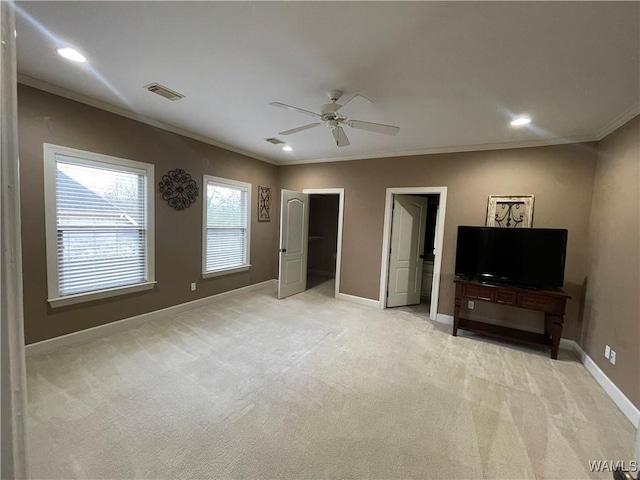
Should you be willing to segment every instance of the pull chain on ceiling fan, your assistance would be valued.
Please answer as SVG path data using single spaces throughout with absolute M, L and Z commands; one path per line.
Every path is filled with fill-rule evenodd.
M 344 107 L 357 97 L 361 97 L 371 102 L 368 98 L 358 94 L 356 94 L 343 104 L 336 103 L 344 93 L 339 90 L 334 90 L 328 93 L 331 103 L 324 104 L 321 108 L 321 113 L 317 113 L 293 106 L 277 102 L 270 102 L 272 106 L 289 110 L 313 117 L 320 121 L 279 132 L 280 135 L 288 135 L 300 132 L 315 127 L 324 123 L 327 127 L 331 129 L 337 146 L 342 147 L 350 144 L 342 125 L 347 125 L 352 128 L 389 135 L 395 135 L 400 131 L 400 127 L 358 120 L 349 120 L 347 116 L 337 112 Z

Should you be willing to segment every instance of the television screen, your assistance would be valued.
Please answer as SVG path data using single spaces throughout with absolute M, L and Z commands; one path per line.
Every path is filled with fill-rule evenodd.
M 568 231 L 564 229 L 478 227 L 467 226 L 458 226 L 455 275 L 476 278 L 482 281 L 534 287 L 561 287 L 564 282 L 565 259 Z

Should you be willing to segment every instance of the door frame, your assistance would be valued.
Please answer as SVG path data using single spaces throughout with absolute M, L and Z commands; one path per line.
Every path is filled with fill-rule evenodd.
M 302 190 L 302 193 L 309 194 L 335 194 L 339 195 L 338 225 L 337 238 L 337 251 L 335 279 L 335 288 L 334 297 L 339 298 L 340 288 L 341 258 L 342 254 L 343 229 L 344 211 L 344 204 L 345 188 L 308 188 Z
M 386 294 L 388 286 L 389 254 L 391 231 L 391 226 L 394 196 L 395 194 L 406 194 L 410 195 L 423 194 L 439 194 L 438 214 L 435 235 L 435 252 L 433 278 L 431 294 L 431 301 L 429 318 L 435 321 L 437 316 L 440 284 L 443 244 L 447 195 L 447 186 L 441 186 L 439 187 L 391 187 L 386 189 L 385 208 L 382 249 L 379 303 L 382 309 L 386 309 Z
M 18 141 L 16 62 L 15 19 L 15 5 L 13 1 L 1 1 L 0 6 L 0 17 L 2 46 L 0 53 L 0 132 L 3 141 L 0 150 L 0 221 L 1 226 L 0 273 L 0 374 L 1 381 L 0 398 L 0 422 L 2 433 L 0 437 L 0 478 L 28 479 L 26 425 L 26 382 L 23 298 L 22 249 Z

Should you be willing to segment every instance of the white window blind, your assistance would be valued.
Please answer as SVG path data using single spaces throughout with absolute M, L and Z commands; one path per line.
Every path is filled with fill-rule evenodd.
M 205 176 L 207 195 L 205 214 L 205 232 L 204 273 L 216 272 L 240 268 L 248 266 L 249 244 L 249 230 L 250 210 L 249 206 L 250 188 L 249 184 Z
M 137 284 L 148 281 L 147 254 L 147 240 L 146 175 L 144 171 L 137 172 L 132 169 L 121 169 L 113 165 L 88 164 L 72 157 L 56 155 L 55 172 L 57 276 L 58 293 L 60 297 Z
M 48 302 L 54 308 L 127 293 L 140 292 L 154 287 L 154 213 L 153 191 L 154 165 L 56 145 L 44 144 L 45 205 L 47 264 Z

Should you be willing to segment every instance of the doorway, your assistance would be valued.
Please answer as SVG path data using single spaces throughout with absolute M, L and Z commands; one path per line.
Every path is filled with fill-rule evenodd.
M 284 298 L 321 285 L 332 287 L 331 296 L 338 298 L 340 283 L 342 239 L 344 200 L 344 188 L 330 188 L 328 189 L 306 189 L 301 192 L 283 190 L 282 195 L 278 298 Z
M 307 290 L 321 285 L 330 284 L 332 292 L 336 274 L 338 231 L 339 196 L 335 194 L 309 194 L 309 224 L 308 247 L 307 276 Z
M 428 313 L 430 319 L 436 320 L 439 289 L 446 202 L 446 187 L 406 187 L 404 188 L 388 188 L 386 197 L 380 287 L 380 304 L 382 308 L 411 306 L 409 310 Z

